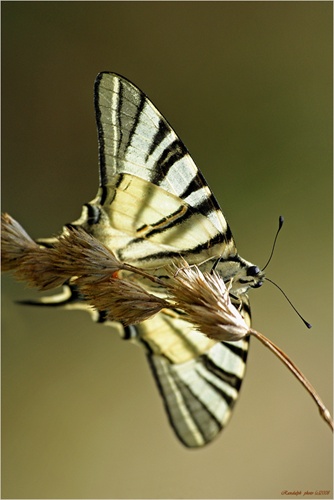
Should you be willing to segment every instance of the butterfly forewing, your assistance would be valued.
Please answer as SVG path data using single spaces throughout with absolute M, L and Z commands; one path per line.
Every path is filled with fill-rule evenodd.
M 228 234 L 229 240 L 233 240 L 229 228 L 217 202 L 208 187 L 203 176 L 197 168 L 186 148 L 165 119 L 146 96 L 130 82 L 124 78 L 112 73 L 101 73 L 97 78 L 95 84 L 95 105 L 98 131 L 100 170 L 100 181 L 102 186 L 106 186 L 113 181 L 115 173 L 128 173 L 161 187 L 166 191 L 182 199 L 189 205 L 209 219 L 217 229 L 222 239 Z

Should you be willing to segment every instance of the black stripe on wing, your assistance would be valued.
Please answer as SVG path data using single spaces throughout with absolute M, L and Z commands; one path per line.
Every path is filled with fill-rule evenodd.
M 156 149 L 167 136 L 170 130 L 165 120 L 160 119 L 158 129 L 153 137 L 152 141 L 150 146 L 146 157 L 146 162 L 152 154 L 153 154 Z
M 159 185 L 163 182 L 168 175 L 168 173 L 172 166 L 178 161 L 185 157 L 188 152 L 186 148 L 180 140 L 176 139 L 163 150 L 160 155 L 155 164 L 155 167 L 152 174 L 151 181 L 153 183 Z
M 157 234 L 162 234 L 170 229 L 175 228 L 194 216 L 194 210 L 185 204 L 181 206 L 176 210 L 167 216 L 162 218 L 154 223 L 151 224 L 151 229 L 145 233 L 145 238 L 149 238 Z M 208 199 L 199 204 L 198 211 L 204 216 L 208 216 L 212 211 L 212 206 L 210 206 L 210 199 Z M 218 233 L 220 241 L 228 243 L 232 242 L 233 238 L 229 225 L 224 232 Z M 137 229 L 137 233 L 144 231 L 146 226 L 144 225 Z M 207 248 L 211 247 L 210 240 L 207 240 Z
M 136 112 L 134 116 L 133 121 L 127 140 L 126 144 L 124 144 L 124 156 L 126 152 L 126 151 L 131 144 L 132 139 L 135 133 L 139 123 L 144 107 L 146 101 L 146 97 L 141 91 L 139 94 L 139 102 L 136 107 Z M 121 89 L 123 85 L 124 85 L 122 81 L 120 81 Z M 119 110 L 119 116 L 121 116 L 121 110 Z
M 99 73 L 96 78 L 94 86 L 94 105 L 95 109 L 96 121 L 98 136 L 98 155 L 99 159 L 100 181 L 100 185 L 105 186 L 108 181 L 106 169 L 105 152 L 105 136 L 101 119 L 101 111 L 99 99 L 100 99 L 99 88 L 101 80 L 103 77 L 104 73 Z M 119 101 L 121 104 L 121 97 Z
M 223 367 L 218 365 L 208 356 L 203 356 L 202 360 L 204 365 L 207 370 L 213 373 L 223 380 L 231 386 L 238 390 L 241 388 L 242 378 L 230 372 L 226 371 Z M 245 362 L 246 362 L 247 355 L 247 351 L 244 351 L 245 354 L 243 354 L 239 357 Z
M 218 233 L 216 236 L 210 239 L 204 243 L 202 243 L 192 248 L 188 248 L 178 251 L 169 251 L 165 250 L 158 252 L 152 253 L 141 257 L 136 255 L 136 262 L 142 262 L 154 260 L 158 260 L 162 259 L 168 261 L 172 261 L 172 259 L 178 259 L 183 256 L 186 258 L 192 255 L 200 255 L 204 251 L 212 248 L 217 245 L 221 245 L 224 240 L 224 235 Z M 126 249 L 127 252 L 130 249 L 132 244 L 140 243 L 142 241 L 139 237 L 138 239 L 133 239 Z M 121 249 L 119 252 L 119 256 L 121 260 L 125 260 L 124 253 Z

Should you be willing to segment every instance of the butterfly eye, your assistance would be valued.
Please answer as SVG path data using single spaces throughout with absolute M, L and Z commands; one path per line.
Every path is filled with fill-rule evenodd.
M 258 266 L 250 266 L 247 270 L 247 276 L 257 276 L 260 272 L 260 268 L 259 270 Z M 260 286 L 259 283 L 258 286 Z M 262 285 L 262 282 L 261 283 Z

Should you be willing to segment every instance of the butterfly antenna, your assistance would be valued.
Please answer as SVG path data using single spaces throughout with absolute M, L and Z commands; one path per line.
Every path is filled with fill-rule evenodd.
M 278 227 L 274 240 L 271 252 L 268 260 L 264 267 L 263 266 L 262 271 L 264 271 L 269 264 L 272 258 L 274 251 L 277 239 L 279 233 L 282 228 L 284 222 L 284 218 L 281 214 L 279 217 L 279 223 Z
M 305 320 L 293 304 L 281 287 L 276 284 L 275 282 L 270 279 L 266 277 L 266 281 L 268 281 L 272 283 L 283 295 L 286 299 L 293 309 L 297 314 L 306 326 L 308 329 L 312 328 L 312 325 Z

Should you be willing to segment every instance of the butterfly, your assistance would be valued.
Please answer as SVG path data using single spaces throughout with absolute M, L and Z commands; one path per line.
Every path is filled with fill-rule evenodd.
M 247 291 L 262 284 L 265 275 L 258 267 L 239 256 L 229 225 L 202 174 L 196 166 L 186 148 L 166 120 L 142 91 L 124 77 L 114 73 L 102 72 L 95 78 L 94 99 L 98 136 L 99 158 L 99 188 L 96 198 L 84 205 L 79 219 L 71 225 L 82 228 L 112 250 L 119 260 L 157 274 L 172 262 L 180 262 L 184 258 L 190 266 L 195 264 L 203 271 L 215 270 L 225 282 L 230 282 L 230 299 L 250 325 L 250 309 Z M 181 311 L 163 310 L 152 318 L 123 328 L 123 338 L 141 345 L 144 349 L 171 425 L 180 441 L 189 448 L 201 447 L 212 441 L 227 424 L 238 396 L 245 372 L 249 340 L 245 338 L 236 342 L 218 342 L 210 339 L 193 327 L 182 315 Z M 86 307 L 83 298 L 73 284 L 66 284 L 62 294 L 41 299 L 41 304 L 63 306 L 69 308 Z M 95 319 L 102 323 L 106 321 L 105 311 L 94 311 Z M 46 246 L 52 244 L 52 239 L 39 239 L 39 243 Z

